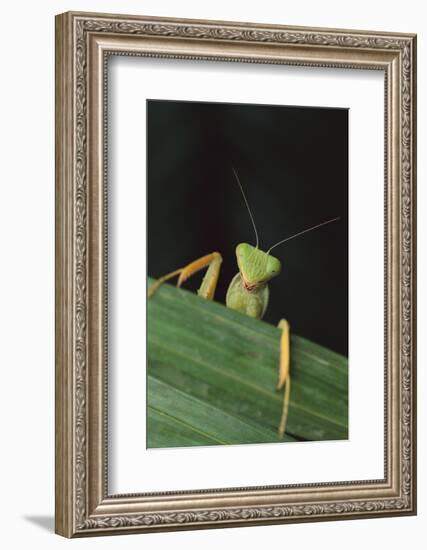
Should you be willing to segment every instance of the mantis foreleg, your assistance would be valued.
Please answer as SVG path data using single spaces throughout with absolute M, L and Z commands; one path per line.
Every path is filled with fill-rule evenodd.
M 179 287 L 189 278 L 194 274 L 202 269 L 208 267 L 207 271 L 204 277 L 198 292 L 199 296 L 212 300 L 214 296 L 219 276 L 220 268 L 222 261 L 221 255 L 217 252 L 212 253 L 204 256 L 190 263 L 183 267 L 161 277 L 149 288 L 148 293 L 149 298 L 153 295 L 162 284 L 173 277 L 178 276 L 177 286 Z
M 280 437 L 284 435 L 286 428 L 288 414 L 290 395 L 290 388 L 291 384 L 290 375 L 290 330 L 289 323 L 283 318 L 279 323 L 278 327 L 282 330 L 282 333 L 280 343 L 280 356 L 279 373 L 277 387 L 278 391 L 285 386 L 281 418 L 278 430 Z

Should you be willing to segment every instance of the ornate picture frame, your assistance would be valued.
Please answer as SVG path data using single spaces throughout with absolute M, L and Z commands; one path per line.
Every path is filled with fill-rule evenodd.
M 416 514 L 416 211 L 416 36 L 411 34 L 304 28 L 229 22 L 203 21 L 69 12 L 56 17 L 56 511 L 56 533 L 70 537 L 157 531 L 407 515 Z M 385 254 L 385 376 L 384 478 L 355 481 L 188 491 L 170 491 L 154 493 L 114 495 L 108 493 L 108 433 L 106 307 L 106 172 L 107 60 L 110 55 L 294 65 L 312 67 L 378 70 L 384 72 Z

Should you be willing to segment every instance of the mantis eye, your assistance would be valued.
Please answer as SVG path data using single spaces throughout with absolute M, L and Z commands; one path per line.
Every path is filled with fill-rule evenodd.
M 280 273 L 281 269 L 281 265 L 279 260 L 276 258 L 272 256 L 268 256 L 268 259 L 266 269 L 266 273 L 269 278 L 275 276 Z

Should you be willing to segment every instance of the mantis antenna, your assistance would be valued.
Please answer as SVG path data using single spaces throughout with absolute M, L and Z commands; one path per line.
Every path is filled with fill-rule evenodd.
M 331 219 L 316 225 L 308 228 L 282 240 L 273 245 L 267 252 L 268 255 L 272 249 L 283 243 L 303 234 L 333 222 L 339 220 L 340 216 L 335 218 Z
M 256 238 L 256 248 L 258 248 L 259 242 L 258 234 L 257 231 L 253 216 L 250 208 L 245 194 L 243 188 L 241 184 L 238 176 L 236 171 L 233 166 L 232 169 L 236 179 L 239 186 L 245 202 L 248 211 L 251 219 L 255 234 Z

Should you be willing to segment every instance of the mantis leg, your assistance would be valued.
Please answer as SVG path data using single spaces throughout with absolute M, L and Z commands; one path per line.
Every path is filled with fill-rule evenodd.
M 194 274 L 204 268 L 208 268 L 201 285 L 198 291 L 198 295 L 208 299 L 213 300 L 219 275 L 222 258 L 218 252 L 213 252 L 194 261 L 183 267 L 161 277 L 152 285 L 148 291 L 148 297 L 150 298 L 164 282 L 178 275 L 177 287 L 179 287 L 189 278 Z
M 282 330 L 282 333 L 280 343 L 280 358 L 279 373 L 277 387 L 278 391 L 284 387 L 284 393 L 282 411 L 278 432 L 280 437 L 284 435 L 286 428 L 288 414 L 290 395 L 291 382 L 290 377 L 290 329 L 289 324 L 286 320 L 282 319 L 279 323 L 278 327 Z

